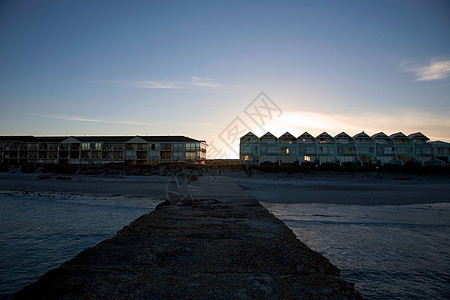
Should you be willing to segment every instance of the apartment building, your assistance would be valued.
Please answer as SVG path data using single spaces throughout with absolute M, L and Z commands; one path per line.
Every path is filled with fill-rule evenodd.
M 0 162 L 5 163 L 31 163 L 54 164 L 97 164 L 120 163 L 138 165 L 165 162 L 200 162 L 206 160 L 206 142 L 183 136 L 86 136 L 54 137 L 16 136 L 0 136 Z
M 407 136 L 401 132 L 395 133 L 389 136 L 382 132 L 377 133 L 371 136 L 364 132 L 360 132 L 352 137 L 346 133 L 342 132 L 333 137 L 325 131 L 316 137 L 306 132 L 296 138 L 287 131 L 278 138 L 269 132 L 259 138 L 250 132 L 240 138 L 240 158 L 241 164 L 302 164 L 310 163 L 319 164 L 327 163 L 338 164 L 383 165 L 390 164 L 403 165 L 413 163 L 423 165 L 450 165 L 450 143 L 440 141 L 430 142 L 428 137 L 420 132 L 414 133 Z

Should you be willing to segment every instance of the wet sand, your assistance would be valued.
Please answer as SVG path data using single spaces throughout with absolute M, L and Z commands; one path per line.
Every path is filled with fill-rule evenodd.
M 249 179 L 244 172 L 236 172 L 228 174 L 224 173 L 259 201 L 277 203 L 327 203 L 353 205 L 401 205 L 427 203 L 441 203 L 450 201 L 450 176 L 400 176 L 396 174 L 383 174 L 383 177 L 372 173 L 362 173 L 357 175 L 326 173 L 302 174 L 254 174 Z M 0 173 L 0 190 L 7 191 L 52 192 L 79 194 L 97 194 L 148 197 L 165 199 L 167 195 L 168 184 L 176 179 L 182 181 L 186 179 L 182 177 L 154 175 L 150 176 L 127 176 L 71 175 L 7 173 Z
M 357 179 L 347 180 L 331 180 L 328 178 L 325 180 L 297 180 L 283 179 L 273 180 L 265 178 L 237 178 L 233 180 L 243 188 L 260 202 L 279 203 L 328 203 L 350 205 L 402 205 L 428 203 L 435 203 L 450 202 L 450 183 L 445 180 L 431 181 L 427 178 L 424 180 L 413 180 L 404 178 L 368 181 L 361 181 Z

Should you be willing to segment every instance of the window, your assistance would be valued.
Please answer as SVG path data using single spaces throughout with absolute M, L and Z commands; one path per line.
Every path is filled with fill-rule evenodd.
M 304 161 L 310 162 L 311 158 L 310 156 L 304 156 Z
M 186 160 L 194 160 L 198 157 L 197 156 L 195 152 L 186 152 Z
M 279 151 L 283 154 L 289 154 L 289 147 L 281 147 L 281 151 Z
M 155 144 L 151 144 L 151 150 L 153 150 L 154 151 L 156 147 L 155 148 Z
M 184 144 L 182 143 L 177 143 L 173 144 L 173 151 L 176 152 L 183 152 L 184 150 Z
M 181 152 L 174 152 L 173 155 L 173 160 L 176 161 L 183 161 L 184 159 L 184 154 Z
M 397 153 L 400 154 L 406 154 L 406 148 L 402 147 L 398 147 L 397 149 Z
M 89 150 L 90 148 L 90 144 L 88 143 L 82 143 L 82 150 Z
M 245 155 L 244 158 L 245 161 L 248 161 L 249 160 L 249 156 L 247 155 Z
M 199 144 L 197 147 L 197 143 L 186 143 L 186 151 L 195 151 L 198 146 L 199 148 Z
M 170 151 L 171 149 L 171 144 L 169 143 L 162 143 L 161 146 L 161 150 L 164 151 Z

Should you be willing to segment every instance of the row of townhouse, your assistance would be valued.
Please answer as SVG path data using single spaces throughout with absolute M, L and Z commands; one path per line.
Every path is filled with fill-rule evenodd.
M 206 142 L 182 136 L 97 136 L 45 137 L 23 136 L 0 136 L 0 162 L 5 163 L 82 164 L 94 164 L 123 163 L 139 165 L 164 162 L 197 162 L 206 160 Z
M 309 163 L 320 164 L 325 163 L 342 164 L 351 163 L 365 165 L 375 164 L 379 165 L 394 164 L 402 165 L 410 163 L 417 163 L 421 165 L 448 165 L 450 161 L 450 143 L 442 142 L 429 142 L 429 138 L 419 132 L 411 134 L 407 136 L 400 132 L 388 136 L 382 132 L 370 136 L 363 132 L 359 133 L 352 137 L 343 132 L 333 137 L 325 132 L 315 137 L 307 132 L 297 137 L 287 132 L 278 138 L 269 132 L 259 137 L 250 132 L 240 138 L 240 160 L 242 164 L 300 164 Z

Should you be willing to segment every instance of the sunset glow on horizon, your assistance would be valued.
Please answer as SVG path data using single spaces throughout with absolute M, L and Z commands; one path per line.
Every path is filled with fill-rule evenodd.
M 0 4 L 0 80 L 0 135 L 183 135 L 206 141 L 223 152 L 227 157 L 236 158 L 237 143 L 225 141 L 233 122 L 241 122 L 236 132 L 243 136 L 249 130 L 260 136 L 270 130 L 276 137 L 288 131 L 296 136 L 306 131 L 315 136 L 325 131 L 333 136 L 345 130 L 351 136 L 364 130 L 370 135 L 382 131 L 389 135 L 400 131 L 407 134 L 420 131 L 432 140 L 450 141 L 450 3 L 446 1 L 386 1 L 332 1 L 230 2 L 226 4 L 210 2 L 98 1 L 88 3 L 76 1 L 5 1 Z M 263 124 L 254 121 L 246 109 L 263 91 L 280 110 Z

